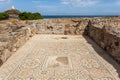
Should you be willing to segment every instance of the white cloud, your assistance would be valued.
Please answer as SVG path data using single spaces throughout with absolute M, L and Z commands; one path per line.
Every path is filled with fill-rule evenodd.
M 9 0 L 0 0 L 0 3 L 9 3 L 11 1 Z
M 33 3 L 39 3 L 37 4 L 41 3 L 45 3 L 50 1 L 40 0 L 32 0 Z
M 39 0 L 32 0 L 33 3 L 38 3 L 42 1 Z
M 115 4 L 120 5 L 120 1 L 117 0 L 115 3 Z
M 9 0 L 0 0 L 0 2 L 7 2 Z
M 100 1 L 96 0 L 62 0 L 62 2 L 61 3 L 65 5 L 68 5 L 76 7 L 89 7 L 95 5 Z
M 6 0 L 0 0 L 0 2 L 4 2 Z

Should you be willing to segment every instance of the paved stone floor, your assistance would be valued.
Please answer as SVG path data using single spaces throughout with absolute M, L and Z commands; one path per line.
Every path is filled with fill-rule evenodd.
M 0 68 L 0 80 L 120 80 L 120 66 L 110 57 L 93 42 L 93 41 L 86 37 L 85 38 L 82 36 L 77 36 L 55 35 L 36 35 L 33 37 L 22 47 L 14 54 L 13 54 L 11 58 L 9 58 L 7 62 Z

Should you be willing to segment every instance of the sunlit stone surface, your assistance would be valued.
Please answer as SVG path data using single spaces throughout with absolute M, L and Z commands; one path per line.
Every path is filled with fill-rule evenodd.
M 105 54 L 105 52 L 100 48 L 91 40 L 89 38 L 77 35 L 76 36 L 64 35 L 35 35 L 22 47 L 14 54 L 7 60 L 7 62 L 2 65 L 0 69 L 0 80 L 120 80 L 120 76 L 119 75 L 120 71 L 120 67 L 112 58 Z

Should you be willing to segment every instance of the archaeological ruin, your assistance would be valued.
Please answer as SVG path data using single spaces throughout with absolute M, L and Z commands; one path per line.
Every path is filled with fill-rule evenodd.
M 120 17 L 110 17 L 106 18 L 70 18 L 64 19 L 66 18 L 36 20 L 26 20 L 22 21 L 14 20 L 10 20 L 0 21 L 0 74 L 0 79 L 11 80 L 21 80 L 29 78 L 28 80 L 35 80 L 46 80 L 99 80 L 120 80 L 120 22 Z M 77 78 L 77 74 L 82 74 L 80 75 Z M 34 51 L 35 47 L 37 49 Z M 32 41 L 34 42 L 29 42 Z M 45 52 L 44 54 L 42 53 Z M 51 54 L 53 53 L 54 55 Z M 30 55 L 32 56 L 27 56 Z M 30 61 L 32 60 L 33 62 Z M 23 72 L 21 71 L 24 70 Z M 41 76 L 44 75 L 46 76 Z

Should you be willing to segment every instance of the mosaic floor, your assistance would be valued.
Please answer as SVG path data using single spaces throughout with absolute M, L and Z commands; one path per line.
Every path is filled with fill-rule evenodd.
M 88 38 L 87 37 L 85 38 L 82 36 L 77 36 L 55 35 L 36 35 L 33 37 L 10 58 L 8 60 L 0 69 L 0 80 L 120 80 L 120 66 L 100 48 L 91 40 Z

